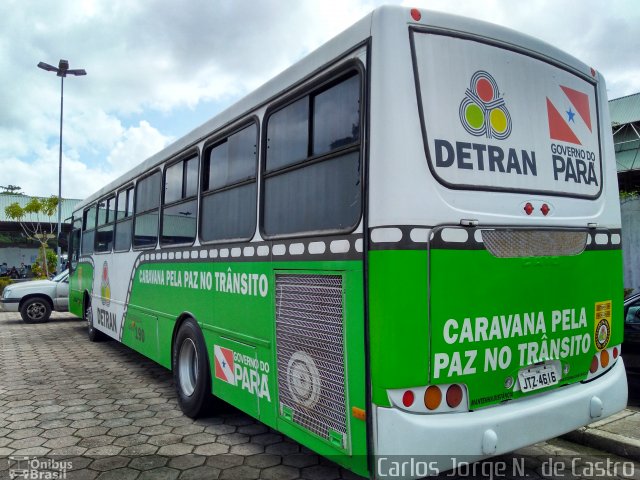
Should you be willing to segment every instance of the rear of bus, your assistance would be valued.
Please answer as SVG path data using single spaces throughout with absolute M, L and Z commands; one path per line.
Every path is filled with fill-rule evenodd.
M 622 265 L 618 192 L 605 82 L 598 72 L 542 41 L 493 25 L 426 11 L 384 8 L 373 14 L 368 191 L 370 241 L 368 254 L 369 346 L 372 411 L 372 441 L 378 475 L 388 474 L 409 456 L 433 456 L 439 469 L 451 467 L 454 457 L 471 460 L 499 454 L 565 433 L 617 412 L 626 406 L 627 384 L 619 347 L 622 342 Z M 425 475 L 421 472 L 403 472 L 409 476 Z

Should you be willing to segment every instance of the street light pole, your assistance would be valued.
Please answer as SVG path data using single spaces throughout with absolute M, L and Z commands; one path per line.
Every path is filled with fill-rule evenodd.
M 61 180 L 62 176 L 62 143 L 63 121 L 63 112 L 64 78 L 68 75 L 81 76 L 86 75 L 85 69 L 69 69 L 69 61 L 60 59 L 58 68 L 43 62 L 39 62 L 37 66 L 43 70 L 56 72 L 57 76 L 61 77 L 60 115 L 59 144 L 58 201 L 57 236 L 57 265 L 56 269 L 59 274 L 61 271 L 61 248 L 59 242 L 59 238 L 61 231 L 61 219 L 62 199 L 61 188 L 62 184 Z M 46 258 L 43 260 L 46 262 Z

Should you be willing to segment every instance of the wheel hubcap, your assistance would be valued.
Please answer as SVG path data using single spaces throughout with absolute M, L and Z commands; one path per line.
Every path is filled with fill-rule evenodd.
M 187 396 L 191 396 L 193 393 L 196 387 L 198 376 L 198 358 L 196 348 L 194 343 L 190 338 L 186 338 L 182 343 L 179 353 L 178 362 L 178 371 L 180 387 L 181 391 Z
M 33 303 L 28 306 L 27 311 L 28 316 L 32 319 L 37 320 L 38 320 L 44 317 L 46 311 L 44 305 L 41 303 Z

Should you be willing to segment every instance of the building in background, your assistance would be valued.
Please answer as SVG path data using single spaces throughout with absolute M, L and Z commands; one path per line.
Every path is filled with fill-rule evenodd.
M 38 255 L 39 242 L 27 238 L 22 229 L 19 222 L 8 218 L 4 209 L 11 204 L 17 202 L 21 205 L 26 205 L 32 197 L 26 195 L 0 194 L 0 267 L 5 264 L 9 269 L 14 266 L 18 268 L 23 264 L 28 267 L 34 263 Z M 62 231 L 68 233 L 71 228 L 70 220 L 74 207 L 81 200 L 75 199 L 62 199 Z M 56 233 L 57 225 L 57 213 L 50 217 L 40 216 L 41 223 L 47 223 L 46 229 Z M 57 244 L 57 239 L 53 238 L 48 244 L 53 250 Z M 35 219 L 27 216 L 25 221 L 35 221 Z
M 622 230 L 622 238 L 624 261 L 625 287 L 640 290 L 640 93 L 631 95 L 612 100 L 609 103 L 618 174 L 618 178 L 621 195 Z
M 627 192 L 635 191 L 640 189 L 640 93 L 612 100 L 609 103 L 616 157 L 620 190 Z

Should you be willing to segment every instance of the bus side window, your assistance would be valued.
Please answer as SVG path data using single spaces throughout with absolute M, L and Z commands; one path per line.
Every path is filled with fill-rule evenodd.
M 76 267 L 81 254 L 82 231 L 84 216 L 82 212 L 79 218 L 77 213 L 72 216 L 72 228 L 69 236 L 68 257 L 68 267 L 71 273 Z
M 97 221 L 98 227 L 95 239 L 95 252 L 110 252 L 113 246 L 113 233 L 115 217 L 115 197 L 112 196 L 103 200 L 98 203 L 98 219 Z
M 257 184 L 257 145 L 258 127 L 254 122 L 205 150 L 202 187 L 203 195 L 202 199 L 200 236 L 203 241 L 249 240 L 254 235 L 256 222 Z
M 152 248 L 156 246 L 158 237 L 159 210 L 160 196 L 161 172 L 157 171 L 151 175 L 141 179 L 137 183 L 135 189 L 136 194 L 135 201 L 135 217 L 133 243 L 133 247 L 144 248 Z
M 196 155 L 169 166 L 165 169 L 163 207 L 161 229 L 161 245 L 191 244 L 195 241 L 197 220 L 197 202 L 198 156 Z
M 361 158 L 360 154 L 361 92 L 361 74 L 351 71 L 308 95 L 276 111 L 267 118 L 267 145 L 264 178 L 264 189 L 262 227 L 267 237 L 316 232 L 346 232 L 356 227 L 361 217 Z
M 82 254 L 91 254 L 94 250 L 94 245 L 96 222 L 96 212 L 97 206 L 93 205 L 85 210 L 83 214 L 82 233 Z
M 128 251 L 131 247 L 132 226 L 133 202 L 134 190 L 132 186 L 118 192 L 117 201 L 115 208 L 115 223 L 114 246 L 114 251 Z
M 69 251 L 69 261 L 68 266 L 70 273 L 71 273 L 76 269 L 80 252 L 80 236 L 81 232 L 79 228 L 74 228 L 70 234 Z

